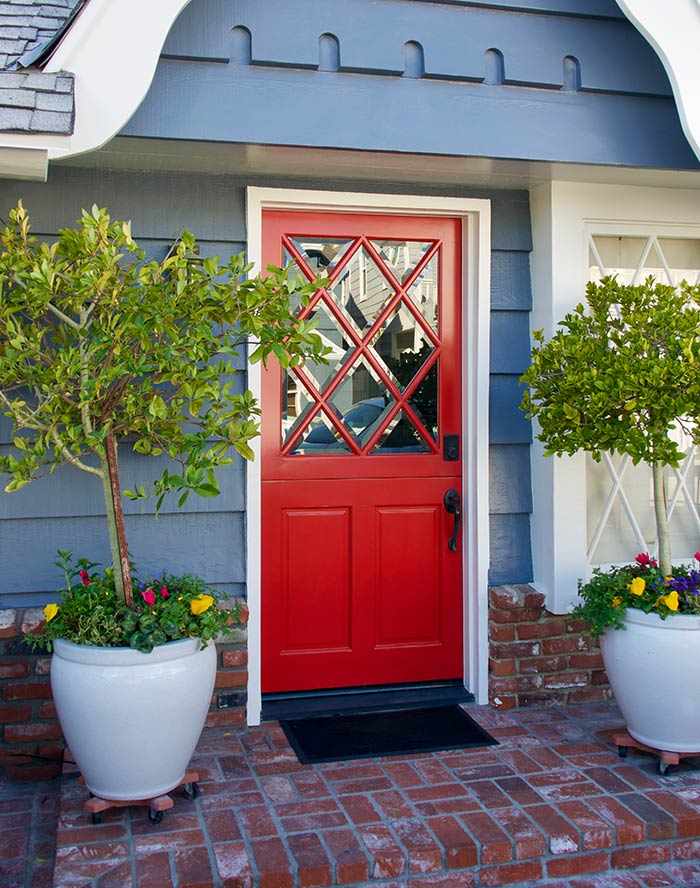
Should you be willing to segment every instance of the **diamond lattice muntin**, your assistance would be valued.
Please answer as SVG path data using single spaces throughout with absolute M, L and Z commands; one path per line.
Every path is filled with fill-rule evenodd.
M 438 368 L 440 357 L 438 290 L 440 245 L 434 242 L 383 239 L 322 237 L 291 235 L 285 238 L 285 263 L 293 262 L 296 272 L 311 280 L 315 274 L 330 278 L 326 288 L 317 292 L 307 306 L 296 306 L 299 317 L 316 321 L 316 330 L 329 350 L 328 364 L 293 368 L 284 374 L 282 392 L 282 452 L 291 455 L 353 454 L 357 456 L 437 452 L 438 434 Z

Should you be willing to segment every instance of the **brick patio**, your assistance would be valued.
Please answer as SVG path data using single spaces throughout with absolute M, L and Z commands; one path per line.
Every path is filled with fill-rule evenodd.
M 46 859 L 51 844 L 45 830 L 53 815 L 51 785 L 7 784 L 0 795 L 0 883 L 5 888 L 55 886 L 113 888 L 207 888 L 211 886 L 277 888 L 368 884 L 404 888 L 439 888 L 531 884 L 561 888 L 660 888 L 664 886 L 700 886 L 700 759 L 689 759 L 664 778 L 657 773 L 655 760 L 632 752 L 622 761 L 610 741 L 611 730 L 622 725 L 614 705 L 602 703 L 501 712 L 469 705 L 468 711 L 501 742 L 488 750 L 464 751 L 306 766 L 300 765 L 276 722 L 253 729 L 207 728 L 192 763 L 200 770 L 202 794 L 194 803 L 177 794 L 174 807 L 159 825 L 151 825 L 144 808 L 105 811 L 101 825 L 93 825 L 81 809 L 86 793 L 67 768 L 60 782 L 60 810 L 53 881 L 49 881 Z

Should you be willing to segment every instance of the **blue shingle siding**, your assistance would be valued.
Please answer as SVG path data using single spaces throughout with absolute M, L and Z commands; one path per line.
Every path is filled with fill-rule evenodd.
M 658 58 L 636 29 L 607 2 L 487 4 L 475 3 L 433 3 L 422 0 L 265 0 L 191 0 L 171 30 L 148 95 L 123 132 L 134 136 L 446 154 L 570 162 L 697 169 L 699 164 L 683 135 L 668 80 Z M 486 84 L 486 54 L 495 50 L 503 57 L 504 83 Z M 423 76 L 404 76 L 406 45 L 420 48 Z M 578 92 L 563 88 L 565 60 L 575 60 L 582 84 Z M 318 70 L 326 67 L 324 34 L 337 39 L 339 71 Z M 249 64 L 240 43 L 250 34 Z
M 531 579 L 529 516 L 531 509 L 529 454 L 530 429 L 519 410 L 518 376 L 529 342 L 527 319 L 531 301 L 528 255 L 531 243 L 528 195 L 524 192 L 458 188 L 428 189 L 385 183 L 258 179 L 249 181 L 223 176 L 51 168 L 48 184 L 0 181 L 0 217 L 21 197 L 30 211 L 35 235 L 50 238 L 60 227 L 74 223 L 83 206 L 106 205 L 115 218 L 132 218 L 134 236 L 155 256 L 162 257 L 178 230 L 189 227 L 201 240 L 203 255 L 225 255 L 242 250 L 245 243 L 245 186 L 249 184 L 342 190 L 423 193 L 491 198 L 493 214 L 493 323 L 502 332 L 517 363 L 494 350 L 491 391 L 491 476 L 492 582 L 524 582 Z M 99 486 L 79 471 L 66 467 L 14 494 L 0 493 L 0 561 L 3 565 L 0 603 L 48 600 L 60 577 L 52 563 L 57 547 L 105 561 L 109 558 Z M 158 521 L 150 520 L 151 503 L 143 516 L 135 504 L 126 504 L 128 528 L 135 558 L 145 568 L 160 570 L 166 557 L 172 569 L 188 569 L 233 592 L 242 593 L 245 581 L 245 511 L 244 464 L 239 460 L 221 475 L 222 495 L 213 501 L 191 497 L 182 513 L 166 506 Z M 157 474 L 153 462 L 121 448 L 123 485 L 147 482 Z M 8 424 L 0 421 L 0 448 L 8 442 Z

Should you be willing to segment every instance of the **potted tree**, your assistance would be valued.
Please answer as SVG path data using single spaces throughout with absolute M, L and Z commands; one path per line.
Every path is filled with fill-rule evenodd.
M 580 304 L 563 319 L 553 337 L 546 343 L 542 331 L 536 331 L 531 364 L 521 379 L 528 386 L 521 406 L 539 425 L 537 437 L 544 442 L 547 456 L 587 451 L 598 461 L 603 452 L 618 452 L 651 466 L 658 553 L 640 553 L 633 563 L 595 571 L 587 581 L 578 583 L 581 602 L 573 613 L 589 623 L 591 636 L 601 637 L 601 647 L 611 686 L 633 739 L 654 750 L 688 753 L 700 751 L 700 697 L 690 678 L 700 662 L 700 575 L 697 564 L 672 564 L 667 512 L 664 467 L 678 467 L 683 457 L 673 433 L 678 426 L 700 444 L 700 288 L 683 283 L 678 289 L 649 279 L 641 286 L 624 285 L 608 277 L 587 287 L 587 305 Z
M 163 262 L 148 259 L 131 237 L 130 223 L 114 222 L 102 208 L 84 212 L 76 227 L 62 230 L 55 244 L 39 243 L 30 234 L 29 217 L 21 203 L 9 213 L 0 255 L 0 410 L 12 422 L 14 449 L 0 457 L 8 493 L 65 464 L 93 476 L 102 487 L 112 564 L 101 571 L 94 562 L 58 553 L 66 582 L 60 601 L 46 605 L 46 630 L 32 641 L 54 651 L 51 670 L 53 693 L 64 735 L 90 791 L 104 800 L 139 800 L 159 797 L 181 783 L 207 714 L 216 672 L 215 638 L 237 615 L 237 609 L 195 576 L 138 576 L 133 573 L 126 537 L 118 463 L 119 443 L 166 462 L 161 475 L 148 490 L 142 486 L 123 494 L 136 500 L 155 494 L 157 511 L 170 493 L 182 507 L 191 492 L 209 498 L 219 494 L 216 470 L 238 455 L 251 459 L 250 441 L 258 432 L 258 407 L 251 393 L 235 389 L 235 359 L 252 339 L 250 360 L 264 360 L 272 353 L 285 365 L 324 355 L 320 337 L 292 314 L 290 298 L 306 300 L 315 286 L 272 266 L 266 276 L 246 277 L 252 268 L 238 255 L 221 265 L 217 259 L 199 259 L 193 235 L 183 232 Z

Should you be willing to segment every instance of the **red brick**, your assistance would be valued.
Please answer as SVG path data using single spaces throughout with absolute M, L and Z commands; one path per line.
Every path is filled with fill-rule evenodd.
M 540 619 L 541 613 L 539 609 L 535 608 L 525 608 L 510 610 L 491 608 L 487 616 L 492 623 L 503 624 L 511 624 L 534 623 Z
M 209 712 L 206 718 L 205 727 L 244 726 L 246 719 L 245 708 L 241 707 L 213 712 Z
M 29 764 L 14 763 L 5 761 L 0 761 L 2 771 L 10 780 L 29 781 L 40 781 L 51 780 L 60 774 L 62 770 L 61 762 L 38 764 L 29 763 Z
M 248 654 L 247 650 L 224 650 L 222 653 L 222 666 L 226 668 L 245 666 L 248 661 Z
M 609 856 L 605 853 L 596 853 L 598 854 L 578 855 L 546 861 L 547 876 L 562 878 L 607 870 L 609 866 Z
M 170 871 L 169 855 L 164 852 L 154 852 L 142 857 L 136 857 L 136 881 L 139 888 L 172 888 L 172 881 Z
M 583 841 L 583 849 L 589 851 L 601 851 L 609 848 L 614 844 L 615 836 L 612 827 L 583 802 L 577 800 L 558 803 L 558 810 L 580 830 Z
M 433 874 L 409 879 L 408 884 L 408 888 L 474 888 L 475 882 L 475 876 L 473 872 L 463 871 L 456 874 Z
M 175 868 L 180 886 L 185 884 L 189 888 L 211 888 L 212 883 L 211 866 L 207 849 L 200 847 L 189 847 L 182 849 L 178 849 L 174 854 Z
M 267 806 L 262 804 L 261 806 L 248 807 L 244 808 L 240 811 L 240 817 L 244 828 L 249 838 L 253 839 L 278 835 L 277 827 Z
M 57 718 L 57 712 L 53 700 L 49 700 L 40 703 L 38 707 L 38 716 L 43 719 Z
M 529 859 L 544 856 L 546 849 L 546 842 L 545 837 L 542 833 L 522 811 L 514 807 L 507 807 L 492 811 L 492 816 L 509 835 L 514 845 L 516 859 Z
M 243 842 L 231 842 L 229 843 L 215 843 L 213 847 L 218 872 L 221 880 L 222 888 L 251 888 L 254 884 L 254 876 L 246 846 Z M 152 888 L 159 888 L 156 884 Z
M 503 660 L 514 658 L 532 657 L 539 656 L 542 652 L 541 642 L 514 642 L 510 643 L 502 642 L 490 644 L 490 654 L 494 659 Z
M 27 705 L 17 705 L 13 706 L 0 706 L 0 724 L 7 724 L 27 722 L 31 717 L 31 708 Z
M 515 696 L 506 696 L 492 693 L 490 689 L 489 694 L 490 702 L 493 708 L 503 711 L 507 711 L 516 707 L 517 703 Z
M 38 681 L 36 682 L 9 683 L 3 686 L 2 695 L 3 699 L 9 701 L 15 700 L 36 699 L 46 699 L 51 697 L 51 691 L 49 681 Z
M 561 655 L 556 657 L 548 657 L 524 658 L 519 661 L 518 669 L 521 674 L 537 673 L 543 674 L 561 671 L 567 669 L 567 659 Z
M 21 678 L 26 678 L 29 674 L 29 667 L 28 663 L 14 662 L 16 663 L 0 663 L 0 679 Z
M 539 881 L 542 877 L 542 863 L 537 861 L 521 862 L 489 868 L 482 868 L 479 873 L 479 884 L 485 886 L 497 886 L 534 881 Z
M 673 855 L 675 860 L 700 860 L 700 840 L 694 840 L 692 841 L 676 842 L 673 846 Z
M 36 661 L 34 667 L 34 671 L 35 675 L 50 675 L 51 657 L 39 657 Z
M 20 634 L 24 635 L 29 633 L 34 634 L 44 626 L 45 622 L 44 612 L 42 608 L 28 608 L 22 613 L 21 621 Z
M 564 702 L 565 697 L 565 693 L 561 691 L 548 690 L 537 693 L 527 693 L 519 694 L 517 698 L 517 705 L 523 708 L 552 706 Z
M 216 677 L 215 686 L 216 688 L 227 687 L 243 687 L 247 686 L 248 679 L 248 675 L 247 671 L 240 671 L 224 672 L 218 671 Z
M 378 824 L 372 824 L 358 828 L 358 834 L 367 849 L 370 859 L 370 879 L 377 879 L 391 878 L 402 875 L 406 869 L 406 863 L 404 851 L 394 837 L 388 827 Z
M 342 806 L 346 811 L 351 822 L 358 824 L 365 824 L 375 822 L 381 820 L 381 816 L 377 811 L 368 797 L 362 794 L 343 796 L 341 800 Z
M 514 801 L 520 805 L 538 804 L 543 801 L 542 797 L 521 777 L 505 777 L 500 778 L 496 781 L 497 785 Z M 523 767 L 527 769 L 524 773 L 540 770 L 528 760 Z M 523 758 L 528 759 L 524 755 Z
M 3 610 L 0 610 L 0 639 L 13 638 L 18 635 L 17 624 L 17 610 L 13 609 L 7 609 Z
M 510 609 L 531 608 L 542 609 L 544 601 L 544 595 L 538 592 L 528 585 L 516 585 L 508 586 L 490 587 L 489 592 L 489 602 L 492 607 L 502 609 Z
M 336 880 L 338 884 L 350 884 L 366 881 L 369 877 L 369 867 L 367 858 L 354 835 L 349 829 L 323 830 L 322 836 L 334 863 Z
M 293 879 L 291 871 L 291 863 L 283 844 L 279 838 L 267 838 L 252 842 L 253 855 L 259 872 L 259 888 L 293 888 Z
M 477 865 L 477 848 L 474 842 L 454 817 L 442 816 L 427 819 L 426 824 L 433 833 L 444 850 L 446 865 L 448 869 L 459 869 Z
M 677 835 L 681 838 L 692 838 L 700 836 L 700 811 L 685 802 L 675 794 L 667 791 L 649 792 L 649 797 L 656 804 L 665 810 L 675 818 L 678 824 Z
M 602 654 L 599 652 L 592 651 L 585 653 L 575 653 L 570 656 L 569 661 L 571 668 L 578 669 L 603 669 L 603 663 Z
M 480 861 L 482 865 L 489 864 L 507 863 L 512 860 L 512 848 L 510 839 L 489 814 L 478 812 L 465 814 L 462 820 L 470 834 L 474 837 L 480 847 Z
M 676 822 L 666 811 L 654 804 L 650 797 L 641 793 L 631 793 L 618 797 L 621 802 L 646 823 L 646 837 L 651 840 L 664 840 L 676 837 Z
M 515 661 L 511 659 L 502 661 L 490 660 L 489 663 L 489 672 L 495 676 L 510 676 L 515 675 L 516 671 Z
M 548 805 L 530 805 L 527 810 L 529 816 L 537 822 L 549 840 L 549 849 L 552 854 L 569 854 L 579 850 L 579 840 L 577 832 L 574 827 L 560 816 L 555 809 Z
M 496 677 L 492 677 L 489 683 L 491 691 L 495 694 L 523 692 L 537 690 L 542 686 L 543 677 L 536 675 L 526 675 L 524 676 L 517 676 L 500 678 Z
M 544 677 L 544 685 L 545 689 L 562 690 L 573 688 L 587 687 L 591 681 L 587 673 L 565 671 L 554 675 Z
M 597 702 L 604 702 L 611 699 L 612 694 L 609 688 L 602 688 L 597 688 L 581 689 L 569 691 L 567 697 L 567 702 L 573 704 L 577 704 Z
M 493 642 L 515 642 L 516 632 L 515 626 L 504 624 L 491 624 L 489 627 L 489 639 Z
M 542 651 L 543 655 L 548 655 L 571 654 L 586 651 L 590 649 L 590 641 L 586 638 L 582 636 L 575 636 L 573 637 L 562 637 L 543 639 L 541 643 Z
M 62 735 L 61 728 L 57 723 L 35 722 L 35 723 L 16 725 L 8 725 L 4 730 L 4 739 L 6 743 L 12 743 L 59 739 Z
M 588 805 L 616 829 L 617 837 L 617 845 L 633 845 L 644 840 L 644 822 L 621 804 L 615 799 L 604 796 L 597 796 L 587 800 Z
M 520 623 L 517 627 L 517 634 L 519 639 L 524 640 L 539 638 L 549 638 L 562 636 L 565 630 L 565 621 L 561 619 L 550 619 L 552 620 L 540 621 L 526 624 Z
M 313 833 L 303 833 L 289 836 L 287 841 L 298 868 L 298 888 L 315 888 L 315 886 L 325 886 L 331 884 L 331 871 L 328 857 L 317 835 Z
M 611 866 L 616 869 L 620 869 L 627 870 L 636 867 L 670 861 L 670 846 L 667 844 L 651 844 L 635 848 L 614 850 L 611 854 Z
M 415 873 L 439 872 L 442 868 L 442 858 L 441 851 L 435 840 L 419 820 L 404 819 L 395 821 L 392 825 L 401 842 L 408 853 L 409 863 L 409 871 Z

